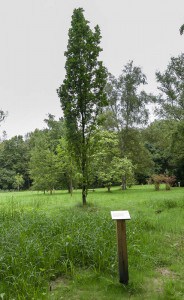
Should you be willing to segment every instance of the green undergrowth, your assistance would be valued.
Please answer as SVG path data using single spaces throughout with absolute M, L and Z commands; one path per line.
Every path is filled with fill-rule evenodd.
M 184 231 L 183 221 L 184 217 L 184 197 L 182 188 L 169 191 L 156 192 L 150 187 L 135 188 L 125 191 L 115 189 L 109 194 L 103 188 L 88 194 L 89 205 L 84 208 L 80 205 L 80 191 L 75 191 L 72 197 L 64 192 L 58 192 L 51 196 L 35 193 L 5 193 L 0 195 L 0 299 L 90 299 L 123 299 L 153 299 L 184 299 L 184 289 L 182 284 L 184 273 L 183 268 L 184 260 L 183 256 L 184 243 L 183 239 Z M 129 285 L 125 286 L 118 283 L 118 271 L 116 241 L 116 224 L 111 219 L 110 210 L 129 210 L 132 219 L 127 222 L 127 238 L 129 265 Z

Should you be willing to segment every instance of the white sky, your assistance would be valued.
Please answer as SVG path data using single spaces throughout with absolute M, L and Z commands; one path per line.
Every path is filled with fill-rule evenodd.
M 64 51 L 66 50 L 71 17 L 74 8 L 83 7 L 85 11 L 85 17 L 89 20 L 92 28 L 98 24 L 101 30 L 102 38 L 101 44 L 103 51 L 101 58 L 110 72 L 116 76 L 120 75 L 122 68 L 129 60 L 133 60 L 135 65 L 140 66 L 146 75 L 149 84 L 145 90 L 156 94 L 155 70 L 164 71 L 171 56 L 178 56 L 184 49 L 184 36 L 179 36 L 179 28 L 184 22 L 184 0 L 178 0 L 94 0 L 0 0 L 0 108 L 8 112 L 8 118 L 0 126 L 0 136 L 5 129 L 9 138 L 19 134 L 23 135 L 37 128 L 42 129 L 45 125 L 43 121 L 49 113 L 54 114 L 57 118 L 61 116 L 61 111 L 59 99 L 55 90 L 61 85 L 65 75 L 65 62 Z

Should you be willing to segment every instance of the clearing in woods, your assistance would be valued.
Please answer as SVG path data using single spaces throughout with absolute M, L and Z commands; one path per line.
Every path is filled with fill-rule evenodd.
M 72 300 L 83 299 L 94 300 L 134 299 L 184 299 L 184 288 L 183 284 L 184 274 L 183 266 L 184 262 L 184 188 L 174 188 L 169 191 L 162 190 L 157 193 L 152 186 L 135 186 L 123 192 L 118 188 L 112 188 L 112 192 L 108 193 L 105 189 L 95 189 L 94 193 L 88 193 L 88 204 L 84 209 L 81 205 L 81 190 L 74 191 L 72 198 L 66 191 L 57 191 L 52 195 L 34 192 L 0 193 L 0 235 L 1 240 L 0 255 L 1 264 L 0 273 L 0 299 L 68 299 Z M 117 259 L 116 226 L 110 215 L 110 210 L 128 210 L 131 216 L 131 220 L 127 222 L 127 243 L 128 249 L 129 283 L 126 287 L 119 283 L 119 279 Z

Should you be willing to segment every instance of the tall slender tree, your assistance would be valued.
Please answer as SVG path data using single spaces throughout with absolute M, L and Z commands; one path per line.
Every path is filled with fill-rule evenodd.
M 106 79 L 106 70 L 102 63 L 98 58 L 101 51 L 100 43 L 101 37 L 99 26 L 94 27 L 94 31 L 90 29 L 89 23 L 84 16 L 82 7 L 74 10 L 72 17 L 71 26 L 69 30 L 69 36 L 67 50 L 65 53 L 66 59 L 65 70 L 66 68 L 66 75 L 63 83 L 57 91 L 60 99 L 66 122 L 67 132 L 67 138 L 77 163 L 80 168 L 82 176 L 82 201 L 84 206 L 86 204 L 88 177 L 88 169 L 90 157 L 90 137 L 97 124 L 97 117 L 101 111 L 102 107 L 106 105 L 106 98 L 104 90 Z
M 154 96 L 152 94 L 148 94 L 143 90 L 141 90 L 146 83 L 146 77 L 140 67 L 134 66 L 133 61 L 129 61 L 124 67 L 120 76 L 116 78 L 111 74 L 109 74 L 106 87 L 106 91 L 108 100 L 108 106 L 105 110 L 104 115 L 106 119 L 102 126 L 109 130 L 114 130 L 118 132 L 120 151 L 121 149 L 121 156 L 129 158 L 135 167 L 136 164 L 135 174 L 137 179 L 144 178 L 152 167 L 152 162 L 148 150 L 144 147 L 139 128 L 147 124 L 149 115 L 148 108 L 148 104 L 154 100 Z

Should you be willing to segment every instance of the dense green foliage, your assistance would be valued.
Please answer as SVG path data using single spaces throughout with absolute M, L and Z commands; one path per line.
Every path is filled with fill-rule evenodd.
M 30 188 L 29 187 L 28 163 L 29 159 L 28 144 L 24 141 L 22 136 L 16 136 L 8 140 L 6 140 L 0 143 L 0 167 L 1 165 L 0 172 L 0 188 L 3 189 L 13 189 L 14 177 L 17 173 L 18 174 L 22 175 L 24 179 L 26 188 Z
M 182 121 L 178 123 L 176 128 L 173 134 L 173 137 L 171 147 L 172 158 L 171 160 L 173 164 L 174 168 L 174 173 L 178 179 L 180 181 L 181 181 L 182 186 L 184 186 L 184 121 Z
M 180 121 L 184 119 L 184 53 L 183 53 L 177 57 L 171 57 L 171 60 L 167 67 L 166 71 L 164 73 L 158 72 L 156 74 L 157 81 L 159 84 L 159 89 L 162 93 L 158 98 L 158 102 L 159 106 L 157 110 L 158 114 L 163 117 Z
M 101 37 L 100 30 L 98 26 L 95 27 L 94 32 L 89 28 L 88 21 L 84 19 L 83 9 L 79 8 L 74 10 L 72 17 L 71 27 L 69 31 L 69 37 L 67 49 L 65 53 L 66 59 L 65 70 L 66 68 L 66 75 L 62 85 L 58 90 L 58 94 L 60 99 L 66 122 L 67 134 L 66 136 L 72 150 L 74 157 L 82 176 L 82 198 L 83 204 L 86 204 L 88 181 L 88 174 L 90 151 L 90 139 L 91 135 L 95 129 L 97 122 L 97 117 L 104 105 L 106 105 L 106 99 L 104 91 L 106 75 L 105 67 L 103 67 L 102 62 L 98 60 L 99 55 L 102 50 L 99 45 Z
M 119 147 L 118 134 L 115 132 L 111 132 L 104 130 L 95 133 L 95 135 L 93 138 L 93 142 L 96 145 L 94 153 L 92 157 L 91 170 L 91 176 L 93 179 L 95 175 L 99 185 L 106 186 L 109 192 L 111 187 L 114 184 L 122 184 L 122 188 L 125 189 L 127 184 L 130 185 L 134 183 L 134 167 L 131 161 L 125 157 L 122 159 L 121 154 Z
M 103 116 L 105 119 L 103 123 L 104 128 L 118 132 L 119 143 L 119 147 L 122 157 L 130 159 L 135 169 L 135 176 L 138 181 L 143 181 L 152 173 L 153 163 L 151 159 L 149 151 L 145 147 L 144 142 L 140 133 L 140 128 L 147 124 L 149 117 L 149 113 L 147 104 L 151 102 L 154 97 L 142 90 L 146 83 L 146 77 L 143 73 L 140 67 L 134 66 L 132 61 L 123 67 L 122 74 L 117 79 L 111 74 L 109 74 L 106 86 L 106 90 L 108 101 L 108 106 L 105 110 Z
M 146 124 L 148 119 L 148 110 L 145 105 L 150 101 L 150 95 L 148 95 L 143 91 L 140 92 L 140 88 L 142 88 L 146 83 L 146 76 L 142 72 L 141 68 L 133 65 L 133 60 L 126 65 L 124 67 L 121 74 L 117 80 L 113 75 L 109 74 L 106 90 L 109 104 L 109 108 L 108 109 L 112 115 L 113 120 L 114 118 L 114 123 L 119 131 L 124 128 L 128 129 L 141 124 Z

